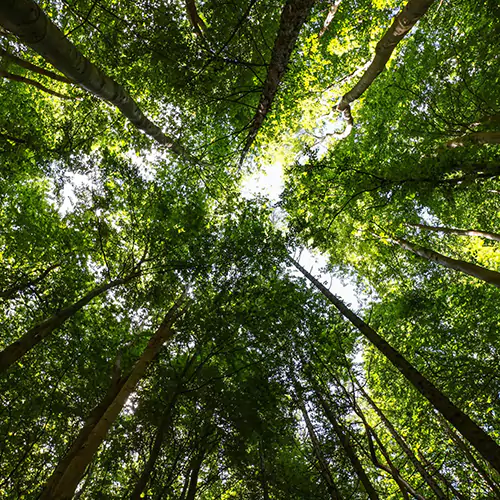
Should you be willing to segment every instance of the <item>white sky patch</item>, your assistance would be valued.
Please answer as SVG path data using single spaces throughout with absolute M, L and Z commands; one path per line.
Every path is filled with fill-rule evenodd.
M 85 185 L 90 187 L 93 183 L 93 182 L 88 175 L 69 172 L 65 174 L 66 181 L 62 190 L 61 197 L 62 195 L 62 203 L 58 209 L 60 215 L 63 216 L 71 212 L 77 200 L 77 196 L 74 189 Z

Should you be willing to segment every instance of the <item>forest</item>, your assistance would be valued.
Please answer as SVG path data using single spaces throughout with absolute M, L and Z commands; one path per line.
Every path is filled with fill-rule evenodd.
M 500 7 L 496 0 L 41 0 L 0 0 L 0 499 L 353 500 L 500 499 Z M 263 184 L 279 178 L 276 198 L 255 189 L 256 178 Z M 327 262 L 321 270 L 310 268 L 313 255 Z

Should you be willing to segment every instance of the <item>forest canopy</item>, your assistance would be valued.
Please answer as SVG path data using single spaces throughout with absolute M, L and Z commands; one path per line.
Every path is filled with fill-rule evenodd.
M 64 500 L 74 499 L 287 500 L 350 499 L 500 499 L 500 79 L 500 6 L 497 0 L 138 0 L 1 0 L 0 15 L 0 498 Z M 259 193 L 251 183 L 267 174 L 281 180 L 279 197 Z M 312 254 L 327 263 L 321 272 L 311 270 Z M 342 283 L 356 289 L 356 301 L 346 296 Z

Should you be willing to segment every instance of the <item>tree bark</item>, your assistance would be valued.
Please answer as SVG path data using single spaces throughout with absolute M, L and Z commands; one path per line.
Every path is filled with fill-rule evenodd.
M 191 469 L 191 472 L 189 482 L 189 487 L 187 491 L 186 500 L 195 500 L 197 489 L 199 473 L 205 456 L 205 450 L 203 447 L 195 458 L 194 464 Z
M 295 381 L 295 384 L 296 399 L 305 421 L 307 430 L 313 446 L 314 453 L 317 459 L 320 472 L 326 484 L 329 493 L 332 500 L 341 500 L 341 495 L 336 485 L 328 465 L 323 455 L 320 444 L 300 393 L 300 389 Z
M 412 365 L 404 357 L 400 352 L 395 349 L 330 291 L 293 259 L 289 257 L 290 262 L 338 309 L 340 313 L 348 319 L 365 337 L 372 344 L 391 362 L 422 396 L 426 398 L 437 411 L 461 433 L 487 462 L 500 473 L 500 447 L 488 434 L 463 412 Z
M 500 144 L 500 132 L 496 131 L 484 131 L 480 132 L 472 132 L 468 134 L 464 135 L 459 138 L 453 139 L 446 143 L 446 147 L 451 149 L 465 146 L 473 144 L 481 145 L 488 144 Z
M 361 96 L 369 87 L 380 73 L 384 70 L 385 66 L 397 45 L 427 11 L 435 0 L 409 0 L 401 12 L 397 15 L 392 24 L 377 45 L 375 51 L 375 55 L 370 65 L 355 86 L 342 97 L 337 107 L 339 111 L 343 112 L 348 122 L 352 120 L 350 109 L 350 104 Z
M 18 75 L 10 73 L 0 68 L 0 76 L 9 80 L 17 82 L 26 84 L 34 87 L 44 92 L 59 98 L 68 99 L 72 99 L 72 97 L 68 95 L 62 94 L 47 87 L 43 85 L 37 81 Z
M 287 0 L 281 14 L 280 24 L 277 36 L 274 45 L 266 79 L 258 107 L 253 119 L 242 153 L 240 163 L 242 163 L 254 141 L 261 126 L 266 116 L 270 109 L 279 85 L 288 65 L 294 47 L 302 26 L 307 18 L 310 10 L 314 4 L 316 0 Z
M 95 288 L 75 303 L 59 311 L 49 318 L 34 326 L 24 335 L 18 340 L 9 345 L 0 352 L 0 375 L 8 369 L 30 350 L 48 336 L 55 330 L 61 326 L 70 318 L 89 303 L 96 297 L 110 289 L 128 282 L 141 273 L 137 272 L 126 277 L 117 279 Z
M 324 412 L 340 442 L 356 474 L 360 480 L 368 496 L 372 500 L 377 500 L 380 498 L 377 492 L 371 482 L 353 448 L 350 443 L 349 437 L 344 432 L 341 425 L 331 409 L 326 402 L 318 387 L 314 386 L 314 390 L 315 394 Z
M 186 9 L 188 16 L 190 22 L 195 32 L 198 36 L 202 36 L 206 30 L 206 26 L 202 18 L 199 16 L 195 0 L 185 0 Z
M 175 153 L 181 155 L 185 154 L 184 149 L 172 138 L 164 134 L 160 128 L 149 120 L 124 88 L 105 74 L 86 58 L 64 35 L 33 0 L 3 0 L 0 4 L 0 25 L 15 35 L 24 43 L 40 54 L 46 60 L 72 81 L 93 94 L 117 107 L 120 111 L 135 127 L 165 146 Z
M 342 0 L 335 0 L 330 9 L 325 20 L 322 28 L 317 38 L 321 38 L 325 33 L 334 19 L 339 6 Z
M 394 242 L 402 248 L 411 252 L 418 256 L 440 265 L 469 275 L 484 281 L 500 288 L 500 273 L 482 267 L 475 264 L 447 257 L 439 253 L 421 246 L 413 244 L 403 239 L 392 238 L 390 241 Z
M 52 79 L 58 81 L 65 83 L 72 84 L 73 82 L 67 78 L 63 76 L 35 65 L 8 52 L 0 47 L 0 56 L 12 62 L 18 66 L 28 70 L 34 72 Z
M 370 405 L 381 420 L 389 432 L 419 473 L 423 479 L 431 489 L 439 500 L 446 500 L 447 496 L 428 472 L 396 429 L 382 411 L 364 390 L 362 387 L 358 386 L 358 388 L 365 399 Z
M 183 301 L 181 297 L 172 307 L 166 315 L 162 323 L 145 348 L 143 352 L 130 371 L 117 382 L 116 387 L 98 407 L 99 411 L 95 413 L 89 424 L 84 427 L 62 462 L 62 465 L 57 467 L 40 496 L 40 500 L 70 500 L 87 467 L 105 438 L 108 431 L 118 416 L 127 400 L 164 344 L 174 335 L 173 324 L 179 315 L 178 311 Z
M 482 231 L 476 230 L 464 230 L 439 226 L 432 226 L 421 224 L 406 223 L 406 226 L 417 228 L 423 230 L 437 232 L 454 235 L 463 236 L 476 236 L 495 241 L 500 241 L 500 234 Z

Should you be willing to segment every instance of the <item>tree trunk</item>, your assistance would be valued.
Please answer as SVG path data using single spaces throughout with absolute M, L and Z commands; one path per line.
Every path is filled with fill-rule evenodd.
M 496 131 L 484 131 L 480 132 L 473 132 L 447 142 L 446 147 L 451 149 L 468 145 L 475 144 L 479 145 L 490 144 L 500 144 L 500 132 Z
M 417 228 L 422 230 L 454 235 L 463 236 L 476 236 L 495 241 L 500 241 L 500 234 L 476 230 L 464 230 L 439 226 L 432 226 L 421 224 L 406 223 L 406 226 Z
M 12 62 L 18 66 L 28 70 L 39 74 L 60 82 L 72 84 L 73 82 L 67 78 L 63 76 L 35 65 L 8 52 L 0 47 L 0 56 Z
M 326 484 L 329 493 L 332 500 L 340 500 L 341 496 L 336 485 L 328 465 L 323 455 L 320 444 L 311 421 L 308 414 L 300 393 L 300 389 L 297 383 L 295 384 L 296 399 L 305 421 L 307 430 L 313 446 L 314 453 L 318 462 L 318 468 Z
M 368 88 L 379 74 L 384 70 L 385 66 L 397 45 L 426 12 L 432 4 L 434 0 L 409 0 L 401 12 L 397 15 L 392 24 L 377 45 L 375 51 L 375 55 L 370 65 L 362 76 L 357 84 L 347 93 L 342 97 L 337 107 L 339 111 L 344 112 L 344 116 L 350 117 L 350 103 L 359 98 Z
M 488 473 L 476 459 L 469 449 L 466 443 L 462 441 L 462 440 L 446 422 L 444 422 L 448 434 L 458 447 L 465 455 L 470 462 L 474 467 L 485 482 L 494 493 L 496 497 L 500 499 L 500 488 L 498 484 L 492 479 Z
M 83 55 L 64 35 L 33 0 L 3 0 L 0 4 L 0 25 L 17 36 L 24 43 L 40 54 L 45 59 L 73 82 L 100 98 L 116 106 L 120 111 L 134 126 L 177 154 L 183 155 L 185 151 L 174 139 L 164 134 L 160 128 L 149 120 L 123 87 L 117 83 L 100 70 Z
M 356 474 L 360 480 L 368 496 L 372 500 L 378 500 L 379 496 L 371 482 L 353 448 L 350 443 L 349 437 L 344 432 L 341 425 L 337 420 L 332 410 L 331 410 L 317 386 L 313 382 L 315 394 L 324 412 L 340 442 Z
M 382 411 L 368 395 L 361 386 L 357 386 L 363 396 L 370 405 L 381 420 L 389 432 L 419 473 L 424 480 L 435 494 L 438 499 L 443 500 L 447 499 L 446 495 L 421 463 L 402 437 Z
M 500 288 L 500 273 L 482 267 L 475 264 L 447 257 L 439 253 L 421 246 L 413 244 L 403 239 L 392 239 L 390 240 L 404 249 L 410 251 L 416 255 L 450 269 L 456 270 L 482 280 L 495 286 Z
M 181 297 L 172 307 L 166 315 L 162 323 L 156 332 L 151 338 L 140 357 L 135 363 L 129 373 L 122 377 L 116 385 L 116 389 L 98 406 L 99 410 L 93 417 L 88 425 L 86 424 L 68 453 L 49 480 L 41 495 L 39 500 L 70 500 L 88 465 L 104 440 L 109 429 L 113 424 L 131 393 L 133 392 L 149 366 L 164 344 L 174 335 L 173 324 L 179 315 L 178 310 L 183 301 Z
M 18 340 L 9 345 L 0 352 L 0 375 L 4 372 L 35 346 L 63 324 L 96 297 L 102 294 L 112 288 L 127 283 L 141 273 L 135 273 L 125 278 L 120 278 L 95 288 L 75 303 L 59 311 L 49 318 L 34 326 L 24 335 Z
M 263 500 L 270 500 L 269 494 L 269 490 L 267 480 L 267 476 L 265 468 L 265 463 L 263 451 L 262 446 L 262 440 L 260 437 L 259 444 L 259 450 L 260 472 L 260 477 L 263 496 Z
M 202 449 L 198 454 L 195 459 L 194 465 L 192 466 L 191 471 L 189 482 L 189 487 L 187 491 L 186 500 L 195 500 L 197 489 L 198 480 L 199 474 L 203 460 L 205 456 L 205 449 Z
M 258 107 L 253 119 L 242 153 L 240 163 L 243 162 L 266 116 L 270 109 L 279 85 L 288 65 L 294 47 L 302 26 L 307 18 L 310 10 L 314 4 L 316 0 L 287 0 L 281 14 L 280 24 L 273 49 L 266 79 Z
M 157 429 L 153 446 L 150 452 L 150 454 L 141 475 L 135 485 L 130 497 L 130 500 L 140 500 L 141 496 L 149 481 L 164 442 L 165 436 L 171 425 L 172 419 L 172 411 L 177 397 L 177 393 L 175 393 L 168 407 L 167 413 L 166 413 Z
M 206 26 L 202 18 L 199 16 L 195 0 L 185 0 L 186 9 L 188 16 L 190 22 L 195 32 L 198 36 L 202 36 L 206 30 Z
M 417 391 L 429 401 L 435 409 L 463 435 L 486 461 L 500 473 L 500 447 L 492 438 L 453 403 L 425 377 L 405 359 L 401 353 L 395 349 L 330 291 L 321 283 L 296 262 L 293 258 L 289 257 L 290 261 L 353 325 L 391 362 L 414 387 Z
M 18 75 L 10 73 L 0 68 L 0 76 L 9 80 L 17 82 L 26 84 L 34 87 L 40 90 L 56 97 L 66 99 L 72 99 L 72 97 L 68 95 L 62 94 L 47 87 L 46 87 L 37 81 Z
M 321 38 L 328 29 L 330 25 L 334 19 L 339 6 L 341 2 L 341 0 L 335 0 L 330 9 L 325 20 L 322 28 L 317 38 Z

